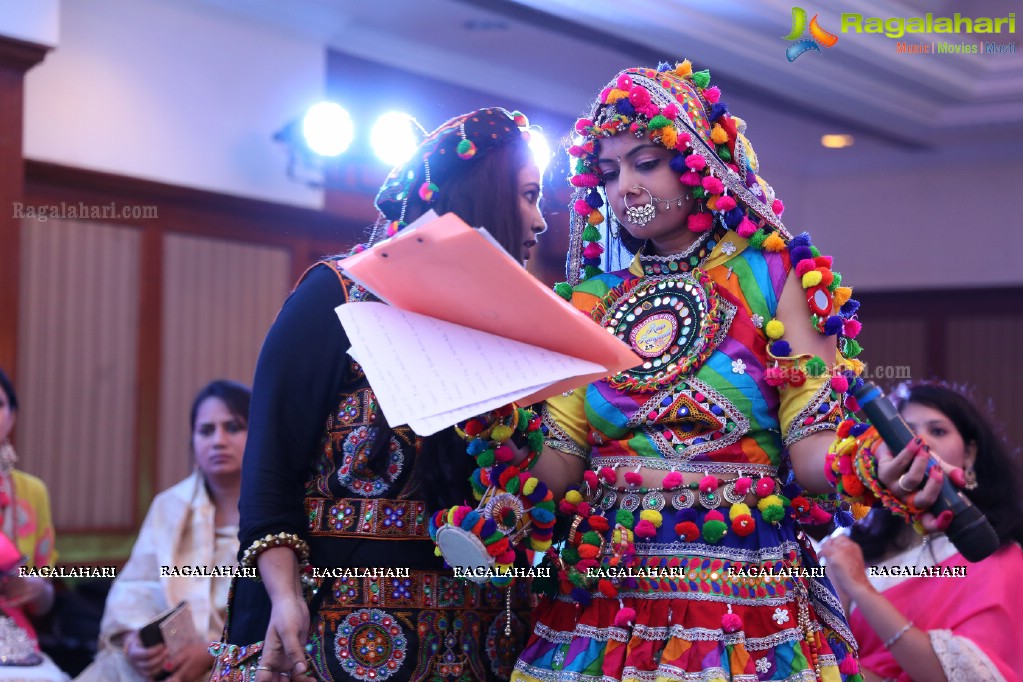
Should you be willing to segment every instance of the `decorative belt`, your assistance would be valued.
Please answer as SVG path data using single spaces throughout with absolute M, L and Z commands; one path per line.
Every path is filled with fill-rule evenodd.
M 455 577 L 450 573 L 403 569 L 339 568 L 326 601 L 330 606 L 342 608 L 433 609 L 441 608 L 474 610 L 483 609 L 501 610 L 505 605 L 505 590 L 489 584 L 479 584 Z M 514 603 L 525 606 L 530 603 L 528 581 L 517 581 L 512 585 Z M 386 573 L 390 578 L 374 574 Z
M 404 500 L 353 498 L 306 498 L 305 503 L 311 536 L 353 537 L 364 539 L 429 541 L 428 520 L 423 502 L 414 500 Z

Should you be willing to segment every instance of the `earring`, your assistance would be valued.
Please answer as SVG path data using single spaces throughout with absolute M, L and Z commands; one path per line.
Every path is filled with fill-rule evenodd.
M 628 195 L 624 198 L 626 218 L 629 223 L 642 227 L 655 218 L 657 209 L 656 201 L 650 191 L 643 187 L 635 187 L 632 189 L 640 189 L 647 193 L 650 199 L 649 202 L 640 206 L 628 206 Z
M 968 467 L 964 469 L 964 477 L 965 481 L 964 488 L 966 490 L 975 490 L 978 486 L 978 482 L 976 472 L 973 467 Z

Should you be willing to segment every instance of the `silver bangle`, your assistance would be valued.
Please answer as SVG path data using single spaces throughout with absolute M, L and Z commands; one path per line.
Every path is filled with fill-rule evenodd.
M 911 621 L 910 621 L 896 633 L 884 642 L 883 646 L 888 649 L 903 637 L 915 624 Z

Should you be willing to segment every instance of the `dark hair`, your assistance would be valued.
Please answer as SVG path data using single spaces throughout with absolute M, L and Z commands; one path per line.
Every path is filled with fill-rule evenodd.
M 198 392 L 192 403 L 190 414 L 190 429 L 194 433 L 198 409 L 203 402 L 210 398 L 216 398 L 222 401 L 233 416 L 244 424 L 248 425 L 251 396 L 251 390 L 246 386 L 233 381 L 220 379 L 209 383 Z
M 18 409 L 18 399 L 12 383 L 6 373 L 0 368 L 0 388 L 5 393 L 12 412 L 16 412 Z
M 975 443 L 977 454 L 974 468 L 977 478 L 977 489 L 964 492 L 979 510 L 983 512 L 994 528 L 1002 545 L 1013 540 L 1023 543 L 1023 504 L 1020 496 L 1023 474 L 1017 452 L 1013 451 L 993 426 L 991 420 L 961 391 L 939 382 L 924 382 L 900 387 L 895 393 L 897 406 L 901 412 L 908 404 L 917 404 L 937 410 L 950 420 L 966 444 Z M 877 509 L 851 528 L 851 538 L 863 547 L 865 558 L 869 561 L 880 559 L 891 545 L 900 550 L 905 548 L 897 541 L 904 522 L 885 510 Z
M 523 240 L 522 227 L 523 221 L 518 200 L 518 174 L 533 156 L 525 139 L 517 139 L 488 151 L 461 166 L 442 181 L 434 203 L 428 205 L 416 194 L 410 196 L 405 213 L 405 222 L 410 223 L 431 209 L 441 215 L 452 211 L 470 226 L 485 228 L 507 252 L 518 260 Z M 379 222 L 375 230 L 384 229 Z

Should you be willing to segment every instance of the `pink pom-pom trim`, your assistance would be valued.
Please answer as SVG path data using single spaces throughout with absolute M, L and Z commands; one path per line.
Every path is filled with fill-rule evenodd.
M 651 102 L 650 94 L 646 89 L 641 86 L 633 86 L 629 91 L 628 99 L 632 103 L 634 107 L 638 109 L 647 105 Z
M 587 173 L 573 175 L 570 180 L 572 185 L 578 187 L 595 187 L 599 185 L 599 179 L 595 174 Z
M 690 170 L 680 176 L 680 182 L 688 186 L 695 187 L 701 186 L 701 176 L 696 171 Z
M 775 481 L 769 477 L 762 477 L 755 483 L 755 492 L 758 497 L 765 497 L 771 494 L 775 488 Z
M 605 250 L 596 242 L 592 242 L 587 244 L 583 251 L 583 256 L 586 258 L 598 258 Z
M 681 132 L 677 134 L 676 149 L 680 150 L 685 150 L 689 145 L 691 141 L 691 137 L 689 133 L 685 132 Z
M 638 472 L 625 472 L 624 476 L 626 483 L 631 486 L 640 486 L 642 483 L 642 477 Z
M 670 120 L 673 120 L 679 116 L 678 107 L 674 103 L 670 103 L 662 109 L 660 113 Z
M 599 475 L 604 481 L 610 485 L 612 485 L 616 482 L 617 478 L 616 472 L 613 468 L 604 466 L 600 470 Z
M 578 504 L 577 507 L 576 513 L 585 516 L 589 516 L 592 510 L 590 504 L 584 501 Z
M 671 472 L 666 475 L 662 481 L 662 486 L 667 489 L 671 489 L 676 488 L 682 484 L 683 478 L 681 474 L 677 472 Z
M 501 445 L 494 449 L 495 460 L 500 463 L 510 462 L 514 457 L 514 451 L 506 445 Z
M 702 477 L 699 482 L 699 488 L 702 493 L 710 493 L 717 489 L 718 485 L 718 481 L 716 477 L 710 476 Z
M 701 154 L 689 154 L 685 159 L 685 165 L 689 168 L 696 171 L 703 171 L 706 167 L 706 160 Z
M 772 210 L 778 217 L 782 216 L 784 209 L 784 204 L 780 199 L 776 199 L 772 204 Z
M 584 118 L 581 118 L 576 121 L 575 128 L 576 132 L 581 133 L 585 133 L 587 129 L 591 128 L 594 125 L 592 120 Z M 603 95 L 601 99 L 604 99 Z
M 589 205 L 584 199 L 577 199 L 573 205 L 573 207 L 576 213 L 585 216 L 589 216 L 593 209 Z
M 847 675 L 857 674 L 859 671 L 859 667 L 858 663 L 852 655 L 848 655 L 843 660 L 839 666 L 840 673 Z
M 724 632 L 729 634 L 737 632 L 741 630 L 743 626 L 742 618 L 736 614 L 732 613 L 725 613 L 722 617 L 721 624 L 722 622 L 722 628 Z
M 462 521 L 471 510 L 471 508 L 464 506 L 459 506 L 455 511 L 453 515 L 452 522 L 453 526 L 459 526 Z
M 621 90 L 628 91 L 632 89 L 633 83 L 631 77 L 627 74 L 622 73 L 618 77 L 616 83 L 616 87 Z
M 720 511 L 716 510 L 708 511 L 705 517 L 705 521 L 724 521 L 724 517 Z
M 737 233 L 744 238 L 749 238 L 758 230 L 758 226 L 745 215 L 737 228 Z
M 771 386 L 778 387 L 783 385 L 786 383 L 785 372 L 783 368 L 779 367 L 770 367 L 765 372 L 765 381 Z
M 702 179 L 702 185 L 705 191 L 711 195 L 723 194 L 724 190 L 724 186 L 721 180 L 713 176 L 707 176 Z
M 728 195 L 723 195 L 717 199 L 715 206 L 715 210 L 726 212 L 735 208 L 737 206 L 735 199 Z
M 844 321 L 843 330 L 844 335 L 850 338 L 855 338 L 860 332 L 862 328 L 862 324 L 857 320 L 852 319 Z
M 633 608 L 625 607 L 618 611 L 614 619 L 614 626 L 621 628 L 630 625 L 634 620 L 636 616 L 636 612 Z
M 735 490 L 738 495 L 746 495 L 751 488 L 753 483 L 752 478 L 748 477 L 738 477 L 735 482 Z
M 687 227 L 691 232 L 700 233 L 710 230 L 713 224 L 713 219 L 709 213 L 700 212 L 691 214 L 687 217 Z
M 656 534 L 656 527 L 648 520 L 644 519 L 637 523 L 634 529 L 635 537 L 644 538 L 654 537 Z
M 806 259 L 799 261 L 796 265 L 796 272 L 799 277 L 801 277 L 807 273 L 816 269 L 813 259 Z
M 720 89 L 716 86 L 712 86 L 703 90 L 703 94 L 705 98 L 709 103 L 713 104 L 718 102 L 720 98 L 721 94 Z
M 597 474 L 591 470 L 587 470 L 584 474 L 584 481 L 592 488 L 597 487 L 598 481 Z
M 830 383 L 832 389 L 839 393 L 845 393 L 848 389 L 849 385 L 848 380 L 844 375 L 836 375 L 831 378 Z

